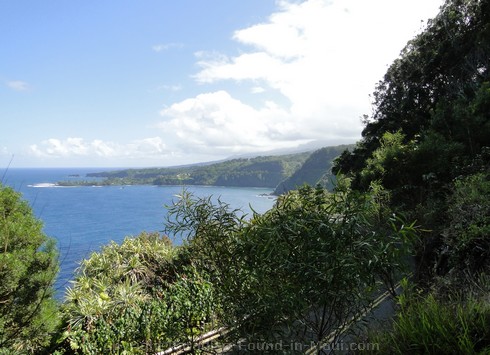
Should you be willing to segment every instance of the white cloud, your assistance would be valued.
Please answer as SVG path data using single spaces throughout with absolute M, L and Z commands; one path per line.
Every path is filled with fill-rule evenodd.
M 116 142 L 99 139 L 90 140 L 79 138 L 51 138 L 30 146 L 30 154 L 38 157 L 58 159 L 68 163 L 75 158 L 91 164 L 95 157 L 101 166 L 106 162 L 135 162 L 139 165 L 146 165 L 149 161 L 161 164 L 195 162 L 202 158 L 222 158 L 236 153 L 266 151 L 271 149 L 295 146 L 316 139 L 335 142 L 352 142 L 358 139 L 362 128 L 359 117 L 371 112 L 370 95 L 390 64 L 404 46 L 421 28 L 421 21 L 434 16 L 444 0 L 318 0 L 292 1 L 278 0 L 278 10 L 265 21 L 236 31 L 231 35 L 236 52 L 216 52 L 203 50 L 195 53 L 197 71 L 192 77 L 198 85 L 190 90 L 201 90 L 191 97 L 184 96 L 190 85 L 162 85 L 156 89 L 177 92 L 183 100 L 168 104 L 161 112 L 161 122 L 157 125 L 165 135 L 124 142 Z M 162 52 L 183 46 L 177 42 L 151 46 L 152 51 Z M 5 83 L 13 90 L 28 90 L 30 85 L 22 80 Z
M 203 51 L 195 53 L 200 71 L 193 77 L 198 83 L 218 86 L 224 82 L 253 84 L 249 93 L 260 93 L 272 89 L 286 98 L 287 105 L 268 101 L 260 104 L 247 102 L 247 96 L 232 95 L 221 89 L 178 102 L 160 112 L 165 120 L 160 126 L 168 133 L 174 132 L 180 143 L 202 150 L 221 152 L 227 150 L 232 152 L 292 145 L 310 139 L 354 141 L 359 138 L 361 129 L 360 116 L 371 111 L 369 96 L 391 62 L 396 58 L 403 47 L 421 28 L 421 21 L 436 15 L 442 0 L 371 0 L 311 0 L 300 2 L 279 1 L 280 10 L 270 16 L 266 22 L 236 31 L 232 38 L 243 47 L 237 56 Z
M 101 140 L 97 139 L 89 143 L 88 142 L 88 146 L 97 156 L 102 157 L 114 157 L 122 154 L 122 147 L 119 145 L 115 143 L 111 142 L 105 142 Z
M 162 52 L 168 50 L 172 48 L 180 48 L 184 46 L 180 43 L 168 43 L 166 44 L 156 44 L 152 46 L 152 50 L 156 52 Z
M 83 155 L 87 155 L 89 151 L 88 146 L 83 140 L 82 138 L 68 138 L 63 141 L 55 138 L 51 138 L 42 142 L 42 147 L 35 145 L 31 145 L 30 149 L 35 155 L 42 156 L 60 156 Z
M 18 80 L 12 80 L 14 81 L 10 81 L 6 82 L 6 85 L 11 89 L 15 91 L 27 91 L 30 89 L 30 85 L 27 82 Z
M 169 151 L 166 145 L 160 137 L 153 137 L 134 141 L 127 145 L 128 150 L 126 152 L 127 155 L 144 157 L 146 156 L 150 156 L 167 154 Z
M 290 113 L 272 102 L 267 102 L 262 108 L 256 109 L 232 97 L 225 91 L 219 91 L 199 95 L 172 105 L 161 111 L 161 115 L 167 119 L 158 126 L 167 134 L 178 138 L 173 142 L 182 148 L 210 154 L 214 152 L 224 154 L 235 152 L 259 151 L 265 149 L 286 147 L 305 142 L 305 139 L 295 125 L 290 122 Z
M 69 157 L 82 157 L 97 156 L 103 158 L 118 158 L 122 157 L 133 158 L 148 158 L 158 156 L 163 156 L 170 153 L 161 137 L 153 137 L 133 141 L 129 143 L 124 144 L 96 139 L 91 141 L 87 141 L 81 138 L 69 138 L 62 140 L 54 138 L 47 139 L 39 144 L 34 144 L 29 147 L 30 154 L 39 157 L 46 158 L 50 157 L 54 158 Z

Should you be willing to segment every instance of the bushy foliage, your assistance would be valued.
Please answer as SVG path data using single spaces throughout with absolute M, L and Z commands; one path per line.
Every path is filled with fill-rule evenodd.
M 490 71 L 488 59 L 490 55 L 490 39 L 489 22 L 490 4 L 488 0 L 447 0 L 436 18 L 430 21 L 423 32 L 407 44 L 400 57 L 390 67 L 374 93 L 374 108 L 372 117 L 366 120 L 363 138 L 352 152 L 346 152 L 337 160 L 335 170 L 352 175 L 354 187 L 366 189 L 369 185 L 360 181 L 361 173 L 374 152 L 381 146 L 384 134 L 400 131 L 403 135 L 405 144 L 412 142 L 424 147 L 425 151 L 413 150 L 410 165 L 419 169 L 397 170 L 400 181 L 397 187 L 402 187 L 408 181 L 415 187 L 424 187 L 422 176 L 434 177 L 440 182 L 448 183 L 459 174 L 458 169 L 464 162 L 472 159 L 489 141 L 490 134 L 488 102 L 490 97 L 489 93 Z M 419 198 L 419 194 L 408 191 L 405 198 L 412 194 Z
M 248 287 L 248 275 L 243 268 L 242 261 L 246 256 L 242 254 L 241 245 L 241 236 L 248 222 L 242 211 L 238 209 L 231 209 L 229 205 L 219 199 L 215 201 L 210 197 L 199 198 L 184 190 L 172 206 L 168 206 L 168 211 L 166 223 L 166 232 L 180 237 L 186 243 L 183 251 L 196 267 L 209 278 L 215 289 L 216 302 L 220 305 L 219 320 L 217 326 L 228 325 L 236 326 L 235 322 L 243 317 L 239 305 L 242 298 L 242 289 Z
M 42 223 L 36 218 L 27 202 L 22 200 L 20 195 L 12 189 L 0 185 L 0 353 L 22 354 L 40 351 L 49 344 L 52 333 L 57 323 L 57 307 L 53 297 L 54 291 L 53 286 L 58 269 L 57 253 L 54 240 L 47 237 L 42 230 Z
M 254 312 L 248 323 L 257 336 L 303 341 L 311 340 L 319 342 L 329 335 L 337 339 L 342 328 L 359 315 L 372 299 L 374 292 L 383 280 L 390 286 L 395 274 L 402 267 L 404 246 L 408 246 L 409 238 L 414 237 L 414 229 L 385 214 L 382 191 L 372 191 L 368 194 L 359 194 L 338 186 L 337 191 L 331 195 L 321 188 L 314 189 L 306 186 L 281 198 L 275 207 L 263 215 L 255 217 L 246 232 L 243 244 L 243 254 L 248 256 L 245 266 L 253 276 L 252 286 L 243 291 Z
M 465 177 L 455 182 L 454 190 L 449 200 L 448 223 L 446 228 L 443 233 L 444 248 L 441 252 L 447 262 L 445 271 L 453 273 L 459 273 L 464 272 L 472 274 L 477 274 L 483 272 L 490 272 L 490 182 L 489 177 L 485 174 L 477 174 Z
M 307 186 L 280 197 L 275 206 L 263 215 L 256 214 L 248 222 L 225 204 L 214 205 L 209 199 L 194 198 L 187 194 L 170 209 L 169 229 L 173 232 L 183 233 L 188 236 L 190 252 L 213 281 L 223 311 L 222 322 L 234 329 L 236 337 L 250 341 L 282 340 L 287 341 L 319 341 L 329 334 L 339 335 L 342 327 L 352 321 L 372 300 L 374 292 L 383 281 L 391 285 L 395 273 L 401 270 L 405 248 L 417 234 L 413 225 L 406 225 L 399 219 L 388 214 L 383 205 L 387 197 L 382 190 L 374 186 L 368 194 L 353 192 L 344 183 L 332 195 L 320 187 L 315 189 Z
M 373 335 L 370 341 L 380 344 L 378 354 L 465 354 L 488 354 L 490 350 L 490 305 L 485 299 L 488 288 L 483 293 L 466 295 L 462 294 L 445 295 L 443 300 L 431 293 L 427 294 L 411 285 L 405 280 L 404 285 L 404 293 L 397 299 L 400 309 L 395 318 L 390 332 L 380 333 Z M 471 292 L 465 289 L 465 293 Z
M 134 238 L 128 238 L 120 245 L 112 243 L 82 262 L 72 287 L 68 289 L 63 309 L 63 313 L 65 320 L 64 331 L 60 340 L 62 348 L 74 353 L 115 353 L 119 352 L 146 353 L 166 349 L 176 344 L 192 342 L 195 337 L 204 331 L 206 324 L 212 320 L 213 312 L 213 289 L 211 284 L 197 272 L 189 262 L 180 257 L 179 250 L 173 247 L 167 237 L 162 237 L 157 233 L 143 233 Z

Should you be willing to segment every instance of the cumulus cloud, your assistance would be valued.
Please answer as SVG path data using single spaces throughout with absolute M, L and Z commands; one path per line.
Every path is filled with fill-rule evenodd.
M 27 91 L 30 89 L 30 85 L 27 82 L 19 80 L 12 80 L 14 81 L 10 81 L 6 82 L 7 87 L 15 91 Z
M 168 153 L 169 149 L 160 137 L 154 137 L 150 138 L 147 138 L 134 141 L 127 145 L 127 149 L 126 153 L 135 156 L 140 156 L 144 157 L 149 156 L 160 155 Z
M 192 77 L 198 85 L 194 89 L 201 93 L 187 98 L 181 85 L 162 85 L 156 89 L 174 92 L 185 99 L 168 104 L 161 112 L 161 121 L 158 126 L 165 140 L 159 136 L 120 143 L 101 139 L 89 140 L 78 138 L 52 138 L 30 146 L 30 153 L 39 157 L 67 158 L 78 157 L 90 162 L 93 157 L 115 161 L 170 161 L 184 163 L 183 156 L 198 162 L 197 157 L 220 158 L 239 153 L 264 151 L 295 146 L 315 140 L 338 142 L 353 142 L 360 137 L 361 126 L 360 117 L 371 112 L 369 96 L 389 65 L 408 41 L 421 29 L 421 20 L 435 16 L 443 0 L 318 0 L 292 1 L 278 0 L 278 10 L 264 21 L 235 31 L 231 36 L 236 52 L 219 52 L 202 50 L 195 53 L 197 71 Z M 183 45 L 176 43 L 154 44 L 151 50 L 161 52 Z M 21 81 L 13 81 L 6 84 L 14 90 L 28 90 L 30 85 Z
M 87 141 L 81 138 L 71 138 L 62 139 L 51 138 L 44 141 L 39 144 L 34 144 L 29 147 L 30 153 L 35 156 L 44 158 L 51 157 L 80 157 L 97 156 L 103 158 L 118 158 L 122 157 L 137 158 L 148 158 L 154 156 L 162 156 L 169 153 L 166 145 L 160 137 L 154 137 L 137 140 L 124 144 L 96 139 L 91 141 Z
M 162 130 L 177 137 L 176 143 L 183 149 L 196 150 L 200 152 L 210 153 L 215 152 L 222 153 L 259 151 L 265 149 L 287 147 L 308 141 L 289 119 L 289 112 L 272 102 L 265 103 L 263 107 L 256 109 L 234 98 L 226 90 L 202 94 L 172 105 L 161 111 L 161 115 L 168 119 L 159 125 Z
M 241 47 L 238 55 L 202 51 L 195 53 L 200 70 L 192 77 L 200 84 L 218 86 L 222 83 L 251 83 L 249 94 L 261 94 L 274 91 L 283 101 L 249 102 L 250 98 L 235 91 L 234 96 L 223 90 L 205 93 L 176 103 L 160 112 L 165 121 L 159 125 L 167 132 L 173 132 L 181 142 L 200 150 L 235 151 L 266 149 L 295 145 L 308 140 L 321 139 L 353 141 L 359 138 L 361 129 L 360 117 L 371 111 L 369 96 L 391 62 L 396 58 L 403 47 L 420 29 L 420 21 L 436 15 L 440 0 L 415 0 L 411 2 L 399 0 L 309 0 L 300 2 L 279 1 L 279 10 L 270 16 L 267 21 L 238 30 L 233 34 L 233 38 Z M 426 9 L 426 13 L 420 12 L 420 8 Z M 426 7 L 428 1 L 434 4 Z

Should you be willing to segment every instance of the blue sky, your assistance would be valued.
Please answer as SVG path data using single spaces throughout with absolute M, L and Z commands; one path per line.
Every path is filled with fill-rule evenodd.
M 13 155 L 12 167 L 119 167 L 168 166 L 221 159 L 235 155 L 296 147 L 316 140 L 328 144 L 351 143 L 359 139 L 361 130 L 360 116 L 371 113 L 370 95 L 390 64 L 407 42 L 423 29 L 424 21 L 436 15 L 443 0 L 316 0 L 294 1 L 256 0 L 146 0 L 64 1 L 0 0 L 0 166 L 7 166 Z

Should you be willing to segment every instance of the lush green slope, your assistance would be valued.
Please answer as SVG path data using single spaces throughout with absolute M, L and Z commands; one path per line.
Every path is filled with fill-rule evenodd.
M 352 151 L 342 153 L 333 170 L 342 172 L 350 179 L 352 188 L 357 191 L 370 191 L 382 186 L 389 196 L 390 208 L 395 212 L 417 222 L 423 232 L 422 237 L 414 243 L 415 257 L 414 284 L 406 283 L 404 292 L 398 299 L 400 307 L 391 329 L 381 329 L 382 336 L 373 340 L 382 346 L 377 353 L 386 354 L 422 353 L 429 354 L 490 354 L 490 203 L 490 87 L 490 0 L 446 0 L 437 17 L 429 22 L 423 32 L 408 43 L 398 59 L 393 62 L 374 94 L 374 108 L 372 117 L 367 117 L 362 139 Z
M 163 168 L 146 168 L 109 171 L 86 174 L 91 178 L 104 178 L 96 182 L 92 179 L 88 181 L 64 181 L 57 183 L 64 186 L 73 185 L 127 185 L 142 184 L 165 185 L 202 185 L 221 186 L 262 187 L 275 188 L 274 194 L 278 195 L 294 189 L 306 184 L 314 186 L 319 183 L 324 186 L 331 187 L 331 169 L 334 159 L 347 149 L 353 149 L 354 145 L 341 145 L 330 147 L 325 147 L 313 152 L 303 152 L 294 154 L 234 159 L 215 163 Z
M 273 194 L 279 195 L 298 188 L 305 184 L 313 186 L 319 184 L 331 188 L 332 184 L 332 180 L 334 177 L 331 173 L 332 164 L 334 159 L 340 155 L 343 151 L 352 149 L 355 145 L 341 145 L 339 146 L 322 148 L 312 153 L 300 168 L 278 185 Z
M 130 169 L 88 174 L 88 177 L 101 177 L 106 179 L 97 183 L 103 185 L 140 184 L 171 185 L 204 185 L 227 186 L 266 187 L 274 188 L 283 180 L 289 176 L 303 164 L 312 152 L 304 152 L 295 154 L 276 156 L 265 156 L 261 157 L 236 159 L 205 165 L 194 165 L 182 167 Z M 63 182 L 59 184 L 73 184 L 73 182 Z M 93 181 L 86 184 L 94 185 Z

